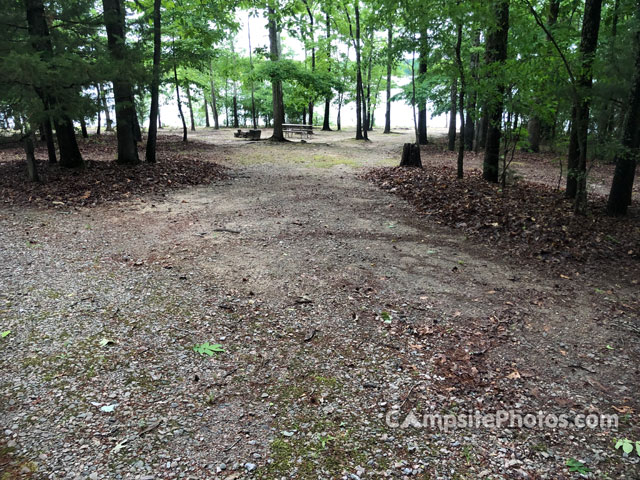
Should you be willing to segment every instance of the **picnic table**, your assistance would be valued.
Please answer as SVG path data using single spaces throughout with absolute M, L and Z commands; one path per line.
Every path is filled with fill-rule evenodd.
M 296 134 L 300 134 L 300 138 L 304 137 L 308 138 L 310 134 L 313 134 L 313 125 L 309 124 L 283 124 L 283 132 L 285 136 L 292 136 Z

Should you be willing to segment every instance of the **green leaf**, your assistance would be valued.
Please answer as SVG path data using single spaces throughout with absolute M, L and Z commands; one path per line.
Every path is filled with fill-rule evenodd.
M 202 355 L 212 356 L 217 353 L 225 352 L 221 344 L 211 344 L 208 342 L 204 342 L 206 343 L 194 345 L 193 350 Z
M 0 332 L 0 338 L 4 338 L 8 336 L 11 332 L 11 330 L 8 330 Z
M 629 441 L 628 440 L 626 444 L 625 442 L 622 446 L 623 451 L 628 454 L 632 452 L 633 450 L 633 444 Z
M 380 316 L 385 323 L 391 323 L 392 321 L 392 316 L 387 312 L 386 311 L 382 311 L 380 314 Z
M 566 466 L 568 467 L 570 472 L 576 472 L 581 474 L 585 474 L 591 471 L 588 467 L 587 467 L 581 462 L 573 458 L 569 458 L 566 462 Z

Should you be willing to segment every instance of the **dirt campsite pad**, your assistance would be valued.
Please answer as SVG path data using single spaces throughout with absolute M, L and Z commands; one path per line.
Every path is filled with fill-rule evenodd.
M 523 247 L 526 236 L 490 238 L 470 218 L 447 220 L 443 201 L 424 202 L 424 195 L 439 196 L 413 175 L 402 180 L 391 170 L 370 170 L 396 165 L 409 131 L 391 135 L 373 134 L 370 144 L 351 140 L 352 133 L 316 133 L 308 143 L 249 142 L 233 138 L 232 130 L 198 132 L 184 151 L 178 137 L 164 137 L 160 150 L 198 164 L 178 189 L 144 174 L 121 174 L 126 194 L 83 203 L 58 196 L 52 183 L 29 192 L 34 202 L 5 196 L 0 216 L 0 355 L 1 478 L 164 479 L 240 478 L 611 479 L 636 479 L 640 474 L 640 456 L 614 448 L 618 440 L 640 441 L 638 388 L 640 351 L 638 252 L 621 257 L 638 239 L 638 211 L 618 233 L 618 243 L 603 236 L 601 242 L 612 254 L 540 256 Z M 552 188 L 557 179 L 552 164 L 522 161 L 521 175 Z M 423 150 L 424 175 L 444 179 L 443 165 L 455 158 L 430 147 Z M 96 163 L 115 157 L 113 138 L 100 145 L 82 144 Z M 20 151 L 3 150 L 0 164 L 5 176 L 16 170 Z M 596 192 L 612 172 L 605 167 L 594 176 Z M 596 428 L 579 428 L 572 422 L 581 419 L 599 420 Z M 422 204 L 407 185 L 412 181 L 422 188 Z M 494 424 L 505 411 L 516 424 Z M 184 170 L 163 167 L 169 181 Z M 97 182 L 76 194 L 103 191 Z M 427 418 L 445 419 L 442 425 L 425 425 Z M 604 424 L 610 415 L 617 415 L 618 427 Z M 552 425 L 564 415 L 569 425 Z

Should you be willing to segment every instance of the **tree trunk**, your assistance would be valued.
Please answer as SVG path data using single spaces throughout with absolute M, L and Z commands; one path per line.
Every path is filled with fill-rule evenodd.
M 211 90 L 212 100 L 212 108 L 214 124 L 214 129 L 219 130 L 219 118 L 217 106 L 217 101 L 216 97 L 214 80 L 211 61 L 209 67 L 210 86 Z
M 234 94 L 232 101 L 233 101 L 233 124 L 234 128 L 238 128 L 239 126 L 238 108 L 237 101 L 237 95 Z
M 449 125 L 448 138 L 448 151 L 455 151 L 456 136 L 456 132 L 457 124 L 456 126 L 457 104 L 458 98 L 457 89 L 457 85 L 458 79 L 456 78 L 452 81 L 451 88 L 451 105 Z
M 534 116 L 529 119 L 527 127 L 528 134 L 529 150 L 532 152 L 537 153 L 540 151 L 541 129 L 541 122 L 539 117 Z
M 107 99 L 107 95 L 106 90 L 103 89 L 100 83 L 99 86 L 101 93 L 103 107 L 105 114 L 105 124 L 106 122 L 105 131 L 109 132 L 113 131 L 113 124 Z
M 50 61 L 53 57 L 53 50 L 42 0 L 24 0 L 27 14 L 28 30 L 33 48 L 42 55 L 43 60 Z M 60 166 L 73 168 L 85 166 L 79 150 L 72 122 L 68 115 L 64 113 L 53 119 L 57 137 L 60 156 Z M 56 97 L 51 93 L 38 90 L 37 93 L 47 110 L 56 108 L 58 104 Z
M 137 110 L 135 100 L 133 94 L 131 97 L 131 104 L 133 107 L 133 123 L 134 137 L 137 143 L 142 141 L 142 131 L 140 125 L 139 119 L 137 114 Z
M 387 134 L 391 132 L 391 82 L 393 63 L 392 47 L 393 45 L 393 29 L 390 24 L 387 31 L 387 54 L 386 77 L 386 102 L 385 121 L 385 125 L 383 133 Z
M 131 86 L 127 77 L 116 68 L 116 77 L 113 82 L 114 96 L 116 111 L 118 154 L 117 162 L 121 164 L 132 165 L 139 163 L 135 127 L 137 121 Z M 104 19 L 107 33 L 109 51 L 116 64 L 123 64 L 127 59 L 125 41 L 125 12 L 120 0 L 103 0 Z
M 174 80 L 176 92 L 176 96 L 178 109 L 180 118 L 182 123 L 183 131 L 183 142 L 187 142 L 188 138 L 188 131 L 186 122 L 182 107 L 182 103 L 180 97 L 179 86 L 179 82 L 177 72 L 177 68 L 175 60 L 175 55 L 174 57 L 173 66 L 174 76 Z
M 47 148 L 48 156 L 48 160 L 50 164 L 54 164 L 57 162 L 55 145 L 53 133 L 50 120 L 48 117 L 43 120 L 43 126 Z
M 102 107 L 101 94 L 99 86 L 96 84 L 95 86 L 96 90 L 97 98 L 96 96 L 98 108 L 97 113 L 97 122 L 96 135 L 101 135 L 101 113 Z
M 255 102 L 255 90 L 253 78 L 251 80 L 251 114 L 253 129 L 257 129 L 257 120 Z M 250 18 L 250 16 L 248 16 L 247 27 L 249 52 L 250 68 L 251 73 L 253 73 L 252 46 L 251 48 Z
M 331 97 L 327 96 L 325 99 L 324 114 L 322 131 L 331 131 L 330 124 L 330 109 Z M 328 9 L 325 11 L 326 19 L 326 27 L 327 49 L 326 56 L 327 54 L 327 61 L 330 62 L 331 56 L 331 46 L 330 37 L 331 33 L 330 24 L 330 15 Z M 330 63 L 329 64 L 328 71 L 330 74 L 331 70 Z
M 87 127 L 86 120 L 84 116 L 81 116 L 79 120 L 81 127 L 81 133 L 83 138 L 88 138 L 88 132 Z
M 477 93 L 475 88 L 470 92 L 468 92 L 470 97 L 468 104 L 466 115 L 464 138 L 465 149 L 468 151 L 472 151 L 474 142 L 475 132 L 475 119 L 477 115 L 476 109 L 477 103 Z M 478 53 L 472 53 L 470 61 L 470 68 L 471 78 L 476 81 L 474 82 L 477 86 L 477 71 L 479 63 L 479 57 Z M 477 48 L 480 46 L 480 31 L 476 29 L 474 36 L 473 46 Z
M 35 157 L 35 152 L 33 138 L 32 134 L 29 127 L 27 126 L 25 134 L 23 138 L 23 144 L 26 156 L 27 178 L 32 182 L 39 182 L 40 180 L 37 169 L 37 165 Z
M 270 140 L 280 141 L 284 141 L 283 125 L 285 115 L 284 108 L 282 82 L 279 78 L 272 78 L 272 94 L 273 116 L 273 134 Z M 270 49 L 270 60 L 277 63 L 280 59 L 280 35 L 274 8 L 270 5 L 268 8 L 268 25 Z
M 624 124 L 622 142 L 622 149 L 616 156 L 616 166 L 607 205 L 608 215 L 623 215 L 627 213 L 627 208 L 631 204 L 633 187 L 637 163 L 638 151 L 640 145 L 640 29 L 636 29 L 636 57 L 634 79 L 631 89 L 628 103 L 629 107 Z M 640 21 L 640 2 L 636 2 L 636 21 Z
M 187 94 L 188 106 L 190 117 L 190 125 L 191 131 L 195 131 L 195 120 L 193 110 L 192 99 L 190 89 L 190 84 L 188 80 L 186 83 L 186 90 Z
M 315 46 L 314 25 L 314 18 L 308 3 L 307 0 L 303 0 L 308 14 L 309 20 L 310 31 L 312 47 L 312 75 L 315 71 L 316 65 Z M 309 124 L 313 126 L 314 108 L 314 103 L 312 98 L 308 103 L 309 115 Z
M 418 111 L 418 140 L 421 145 L 424 145 L 428 144 L 427 125 L 427 109 L 426 100 L 420 101 Z M 427 72 L 427 53 L 424 44 L 420 52 L 418 70 L 419 77 L 422 81 Z
M 403 146 L 403 150 L 400 165 L 402 167 L 415 167 L 422 168 L 421 158 L 420 151 L 420 147 L 415 143 L 405 143 Z
M 586 185 L 587 167 L 587 145 L 591 98 L 591 89 L 593 81 L 593 73 L 592 68 L 597 45 L 601 16 L 602 0 L 586 0 L 583 21 L 580 49 L 582 57 L 582 64 L 578 81 L 578 88 L 580 99 L 576 109 L 576 120 L 578 147 L 580 152 L 577 165 L 577 186 L 575 202 L 575 214 L 585 214 L 587 207 L 587 189 Z
M 206 96 L 203 96 L 204 105 L 205 117 L 205 126 L 208 128 L 210 128 L 210 121 L 209 114 L 208 103 L 206 99 Z
M 495 98 L 488 101 L 487 116 L 487 131 L 485 139 L 485 152 L 483 166 L 483 178 L 491 182 L 499 182 L 499 170 L 501 127 L 505 86 L 500 80 Z M 507 49 L 509 22 L 509 0 L 497 0 L 495 5 L 497 22 L 498 21 L 496 30 L 490 33 L 487 39 L 487 63 L 494 67 L 503 64 L 507 57 Z
M 457 178 L 462 179 L 464 175 L 464 169 L 465 133 L 464 105 L 465 87 L 465 78 L 463 65 L 461 55 L 462 33 L 462 23 L 458 23 L 457 28 L 457 40 L 455 49 L 459 72 L 460 80 L 459 106 L 460 116 L 460 138 L 457 162 Z
M 157 133 L 159 117 L 159 94 L 161 51 L 162 46 L 161 41 L 161 0 L 154 0 L 153 19 L 153 36 L 154 42 L 152 80 L 151 87 L 151 100 L 148 135 L 145 156 L 146 162 L 151 163 L 156 163 L 156 153 Z

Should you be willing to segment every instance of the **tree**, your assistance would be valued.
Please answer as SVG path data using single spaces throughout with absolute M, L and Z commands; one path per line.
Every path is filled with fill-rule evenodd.
M 611 215 L 623 215 L 627 213 L 627 209 L 631 202 L 636 167 L 638 160 L 638 151 L 640 147 L 640 41 L 640 27 L 636 25 L 636 55 L 634 79 L 629 96 L 629 106 L 625 120 L 621 145 L 621 149 L 616 156 L 616 166 L 607 205 L 607 212 Z M 636 1 L 636 19 L 640 26 L 640 1 Z
M 567 196 L 575 195 L 575 212 L 581 214 L 586 213 L 587 192 L 586 187 L 587 165 L 587 143 L 591 98 L 590 98 L 593 79 L 593 63 L 596 50 L 601 16 L 602 0 L 586 0 L 583 21 L 580 49 L 582 63 L 577 82 L 578 93 L 574 107 L 575 115 L 572 125 L 571 136 L 572 143 L 577 144 L 577 156 L 575 148 L 570 150 L 570 155 L 568 159 L 568 171 Z
M 113 82 L 114 96 L 116 108 L 116 120 L 118 151 L 117 162 L 121 164 L 134 165 L 139 163 L 135 127 L 137 123 L 135 108 L 133 101 L 133 94 L 129 80 L 126 73 L 126 67 L 127 57 L 125 39 L 125 12 L 120 0 L 103 0 L 104 18 L 108 40 L 108 46 L 115 65 L 115 72 Z
M 151 88 L 151 104 L 149 120 L 149 124 L 146 153 L 146 161 L 152 163 L 156 163 L 156 146 L 159 108 L 159 90 L 161 62 L 161 0 L 154 0 L 153 15 L 153 32 L 154 38 L 153 61 L 153 74 Z
M 282 80 L 279 75 L 272 76 L 272 93 L 273 115 L 273 134 L 271 139 L 275 141 L 285 141 L 283 128 L 284 118 L 284 106 L 283 97 Z M 280 39 L 280 33 L 278 25 L 278 21 L 275 10 L 270 3 L 267 9 L 270 53 L 270 60 L 276 64 L 280 61 L 280 54 L 281 50 Z
M 46 20 L 44 6 L 42 0 L 25 0 L 25 4 L 27 16 L 28 30 L 33 48 L 44 62 L 49 63 L 53 60 L 53 49 Z M 72 121 L 68 113 L 63 110 L 53 117 L 60 154 L 60 165 L 64 167 L 75 168 L 84 166 L 84 162 L 78 147 Z M 46 88 L 40 88 L 36 87 L 36 91 L 41 99 L 46 110 L 55 109 L 59 107 L 58 97 Z M 45 121 L 50 121 L 48 116 Z
M 503 109 L 504 84 L 502 79 L 496 78 L 497 82 L 493 96 L 489 99 L 487 107 L 487 129 L 483 167 L 483 178 L 491 182 L 497 183 L 499 178 L 499 169 L 501 128 Z M 487 37 L 486 49 L 487 48 L 486 58 L 487 64 L 491 67 L 497 67 L 506 61 L 509 23 L 509 0 L 495 0 L 493 4 L 495 11 L 496 24 Z

